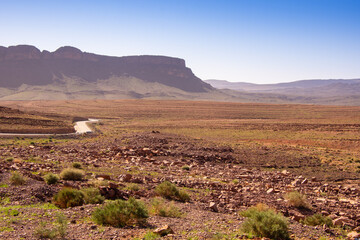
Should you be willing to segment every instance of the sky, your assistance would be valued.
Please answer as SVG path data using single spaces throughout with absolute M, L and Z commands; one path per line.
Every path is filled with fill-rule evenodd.
M 87 52 L 115 56 L 140 55 L 162 55 L 183 58 L 196 75 L 202 79 L 218 79 L 236 82 L 269 83 L 286 82 L 305 79 L 323 79 L 360 78 L 360 0 L 96 0 L 0 0 L 0 45 L 5 47 L 22 44 L 34 45 L 41 50 L 53 51 L 62 46 L 73 46 Z

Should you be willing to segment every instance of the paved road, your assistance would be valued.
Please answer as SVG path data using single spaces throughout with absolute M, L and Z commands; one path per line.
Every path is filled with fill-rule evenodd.
M 100 121 L 96 119 L 90 119 L 87 121 L 81 121 L 75 122 L 75 124 L 74 128 L 76 132 L 77 133 L 61 134 L 40 134 L 33 133 L 29 134 L 13 133 L 0 133 L 0 136 L 54 136 L 52 135 L 63 136 L 74 135 L 79 134 L 92 133 L 92 131 L 90 127 L 89 128 L 88 123 L 92 123 Z

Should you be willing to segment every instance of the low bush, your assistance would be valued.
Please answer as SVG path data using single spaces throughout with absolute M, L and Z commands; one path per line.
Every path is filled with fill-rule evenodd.
M 39 227 L 35 229 L 34 234 L 35 237 L 41 239 L 54 239 L 58 237 L 61 239 L 65 239 L 67 232 L 67 226 L 68 222 L 66 217 L 62 214 L 58 214 L 56 218 L 55 224 L 55 227 L 50 228 L 47 224 L 46 222 L 40 222 Z
M 143 237 L 142 240 L 157 240 L 162 238 L 157 234 L 151 231 L 147 232 Z
M 34 236 L 39 239 L 55 239 L 57 235 L 56 230 L 48 227 L 46 222 L 40 222 L 39 226 L 34 230 Z
M 277 213 L 273 210 L 269 208 L 265 205 L 260 204 L 255 207 L 252 207 L 245 211 L 240 214 L 246 218 L 241 227 L 243 232 L 250 234 L 257 237 L 263 237 L 282 240 L 289 239 L 288 223 L 285 217 L 279 213 Z
M 61 239 L 65 239 L 65 238 L 67 234 L 68 221 L 66 217 L 62 214 L 61 213 L 57 215 L 56 222 L 55 221 L 56 229 L 57 233 Z
M 94 222 L 101 225 L 106 225 L 115 227 L 119 227 L 130 226 L 136 224 L 143 224 L 148 216 L 148 212 L 145 207 L 145 206 L 142 202 L 138 201 L 131 197 L 128 201 L 121 200 L 117 200 L 109 202 L 105 206 L 97 208 L 92 214 Z
M 307 200 L 305 195 L 304 195 L 297 191 L 293 191 L 293 192 L 288 193 L 285 195 L 285 199 L 287 199 L 290 206 L 292 206 L 298 208 L 302 208 L 309 209 L 311 208 L 310 205 Z
M 55 184 L 59 181 L 59 177 L 56 175 L 52 173 L 49 173 L 45 175 L 44 178 L 45 182 L 49 185 Z
M 100 204 L 104 202 L 105 198 L 103 196 L 102 197 L 98 188 L 86 188 L 81 190 L 82 194 L 83 192 L 84 198 L 84 202 L 87 204 Z
M 181 217 L 183 214 L 174 204 L 174 203 L 167 204 L 162 198 L 155 198 L 151 201 L 151 205 L 150 210 L 152 214 L 164 217 L 168 217 L 177 218 Z
M 104 180 L 92 179 L 94 180 L 90 180 L 88 181 L 89 185 L 97 188 L 103 186 L 107 187 L 108 185 L 109 187 L 109 182 L 108 180 Z
M 133 191 L 139 191 L 140 189 L 139 185 L 135 183 L 131 183 L 127 184 L 127 185 L 125 189 Z
M 155 188 L 155 192 L 159 195 L 165 198 L 185 202 L 190 200 L 190 196 L 184 191 L 178 189 L 175 184 L 173 184 L 167 181 L 164 181 L 164 182 L 160 184 Z
M 323 226 L 324 224 L 329 227 L 332 227 L 333 225 L 332 219 L 328 217 L 324 216 L 321 214 L 318 213 L 311 216 L 306 217 L 303 221 L 300 221 L 303 223 L 310 226 L 316 226 L 320 225 Z
M 74 169 L 68 168 L 70 169 L 65 169 L 60 173 L 60 177 L 64 180 L 80 181 L 82 180 L 84 176 L 84 172 L 82 170 L 76 169 L 72 168 Z
M 26 180 L 24 177 L 24 176 L 17 172 L 13 172 L 10 178 L 10 181 L 12 185 L 23 185 L 25 184 Z
M 57 207 L 61 208 L 65 208 L 79 206 L 83 205 L 85 202 L 84 197 L 85 199 L 83 192 L 75 189 L 69 188 L 62 188 L 58 193 L 54 195 L 53 202 Z
M 82 169 L 82 167 L 81 163 L 77 162 L 74 162 L 72 165 L 73 168 L 78 169 Z
M 182 170 L 184 170 L 189 171 L 190 169 L 191 168 L 187 165 L 183 165 L 185 166 L 182 166 Z

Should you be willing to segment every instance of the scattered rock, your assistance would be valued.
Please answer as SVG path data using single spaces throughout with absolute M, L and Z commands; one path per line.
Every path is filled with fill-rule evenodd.
M 266 192 L 268 194 L 270 194 L 274 192 L 274 189 L 273 188 L 269 188 Z
M 353 240 L 358 239 L 360 238 L 360 233 L 356 232 L 357 231 L 353 231 L 349 233 L 348 232 L 347 237 L 350 239 L 355 239 Z
M 338 218 L 334 220 L 333 219 L 333 224 L 336 226 L 342 226 L 346 225 L 348 226 L 352 226 L 352 221 L 347 217 L 342 216 Z
M 301 213 L 295 210 L 290 210 L 289 213 L 292 217 L 290 217 L 294 220 L 299 222 L 300 220 L 304 220 L 305 218 L 305 216 Z
M 216 203 L 214 202 L 210 202 L 209 207 L 213 212 L 218 212 L 218 208 Z
M 154 230 L 154 233 L 159 235 L 161 236 L 165 236 L 169 234 L 174 234 L 174 232 L 171 228 L 170 226 L 166 225 L 165 226 L 158 228 Z
M 130 182 L 131 178 L 132 180 L 132 175 L 130 174 L 125 174 L 122 179 L 122 181 L 126 182 Z
M 130 197 L 129 196 L 127 193 L 116 188 L 106 187 L 102 186 L 100 187 L 99 188 L 100 194 L 106 198 L 107 199 L 113 199 L 111 200 L 117 199 L 121 199 L 126 200 Z
M 100 175 L 96 175 L 95 178 L 100 179 L 98 178 L 102 178 L 106 180 L 111 180 L 111 179 L 110 175 L 104 174 L 98 174 Z

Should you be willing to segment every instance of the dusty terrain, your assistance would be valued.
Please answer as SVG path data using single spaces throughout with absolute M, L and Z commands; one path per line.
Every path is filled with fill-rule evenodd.
M 54 222 L 56 212 L 63 212 L 69 220 L 67 239 L 126 239 L 141 238 L 148 232 L 165 225 L 170 225 L 175 233 L 163 238 L 168 239 L 235 239 L 246 238 L 239 228 L 244 219 L 238 213 L 258 203 L 265 203 L 283 214 L 289 219 L 292 238 L 297 239 L 339 239 L 352 230 L 359 231 L 360 221 L 360 180 L 359 141 L 360 107 L 343 107 L 299 105 L 278 105 L 167 101 L 90 101 L 40 102 L 4 102 L 3 105 L 50 114 L 66 114 L 70 117 L 98 118 L 102 121 L 93 125 L 96 134 L 72 139 L 51 138 L 23 139 L 1 139 L 0 160 L 1 168 L 0 178 L 1 214 L 4 220 L 0 224 L 0 238 L 17 239 L 35 239 L 33 234 L 40 221 Z M 98 226 L 91 219 L 91 213 L 98 205 L 88 205 L 60 210 L 50 204 L 53 195 L 64 186 L 79 188 L 93 185 L 96 179 L 117 188 L 125 198 L 133 196 L 149 203 L 155 195 L 154 188 L 166 179 L 191 194 L 191 201 L 187 203 L 174 202 L 184 212 L 180 219 L 150 215 L 147 227 L 114 228 Z M 81 163 L 86 174 L 86 181 L 61 181 L 56 185 L 46 185 L 42 178 L 47 172 L 58 173 L 74 162 Z M 297 220 L 315 213 L 321 213 L 335 220 L 341 218 L 346 222 L 335 228 L 305 226 Z M 311 206 L 310 210 L 298 209 L 290 206 L 283 196 L 294 189 L 306 195 Z M 26 185 L 12 186 L 9 179 L 12 171 L 18 171 L 27 177 Z M 9 209 L 20 211 L 16 216 L 9 215 Z M 210 208 L 210 203 L 214 203 L 215 207 Z
M 62 117 L 57 115 L 52 115 L 27 113 L 14 109 L 4 107 L 0 107 L 0 133 L 51 133 L 55 134 L 64 133 L 71 133 L 75 131 L 73 127 L 70 118 L 66 117 Z

